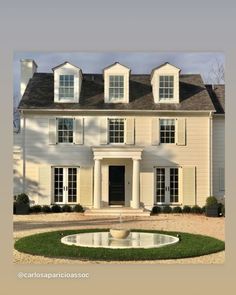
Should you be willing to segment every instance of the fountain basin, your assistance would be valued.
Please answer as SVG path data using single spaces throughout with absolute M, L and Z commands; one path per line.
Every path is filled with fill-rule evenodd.
M 127 238 L 130 233 L 130 230 L 124 229 L 110 229 L 110 233 L 113 238 L 118 239 L 123 239 Z
M 145 249 L 150 248 L 156 248 L 165 246 L 179 242 L 179 238 L 174 236 L 164 234 L 144 232 L 132 232 L 125 238 L 121 239 L 113 238 L 108 230 L 107 232 L 95 232 L 75 234 L 66 236 L 61 239 L 61 242 L 67 245 L 73 245 L 81 247 L 103 248 L 118 249 L 122 249 L 143 248 Z

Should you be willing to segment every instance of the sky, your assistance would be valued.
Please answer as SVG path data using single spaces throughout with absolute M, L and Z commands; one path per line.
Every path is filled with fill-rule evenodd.
M 102 69 L 115 62 L 119 62 L 131 69 L 131 73 L 136 74 L 150 74 L 152 69 L 165 62 L 168 62 L 181 69 L 181 74 L 201 74 L 205 83 L 211 83 L 209 80 L 209 73 L 212 65 L 216 64 L 216 60 L 225 65 L 225 58 L 223 52 L 15 52 L 13 60 L 14 97 L 16 98 L 14 104 L 18 103 L 20 95 L 20 59 L 34 59 L 38 66 L 37 72 L 52 72 L 52 68 L 66 61 L 67 61 L 81 68 L 83 73 L 102 73 Z

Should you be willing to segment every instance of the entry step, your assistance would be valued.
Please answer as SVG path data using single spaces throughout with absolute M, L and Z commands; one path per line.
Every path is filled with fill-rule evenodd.
M 150 216 L 150 211 L 143 209 L 142 208 L 138 209 L 119 207 L 108 207 L 110 208 L 92 209 L 87 209 L 84 213 L 84 215 L 89 216 L 120 216 L 118 215 L 125 216 Z

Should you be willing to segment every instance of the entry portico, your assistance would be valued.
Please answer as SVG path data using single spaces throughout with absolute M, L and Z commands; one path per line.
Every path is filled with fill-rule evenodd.
M 137 209 L 140 207 L 140 162 L 142 158 L 142 154 L 143 148 L 139 147 L 127 146 L 115 146 L 103 147 L 92 147 L 95 164 L 94 165 L 94 200 L 93 204 L 95 209 L 101 209 L 102 185 L 102 175 L 101 171 L 102 165 L 102 160 L 109 159 L 132 159 L 132 189 L 131 194 L 132 198 L 130 203 L 132 208 Z

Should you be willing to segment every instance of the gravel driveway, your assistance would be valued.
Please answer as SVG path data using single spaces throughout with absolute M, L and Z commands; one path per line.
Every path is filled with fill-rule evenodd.
M 61 213 L 57 214 L 36 214 L 21 216 L 14 215 L 14 241 L 22 237 L 33 234 L 43 232 L 59 230 L 75 229 L 98 228 L 108 228 L 116 226 L 119 222 L 119 217 L 92 217 L 77 213 Z M 225 241 L 225 218 L 209 218 L 201 215 L 183 214 L 161 214 L 157 216 L 143 217 L 127 217 L 122 219 L 122 226 L 126 228 L 135 229 L 146 229 L 161 230 L 186 232 L 196 234 L 201 234 L 211 236 Z M 219 252 L 214 254 L 193 258 L 170 260 L 127 262 L 113 262 L 85 261 L 65 259 L 56 259 L 25 254 L 13 250 L 14 263 L 23 264 L 95 264 L 99 263 L 106 264 L 115 264 L 119 263 L 126 264 L 184 264 L 220 264 L 224 263 L 225 257 L 225 251 Z

